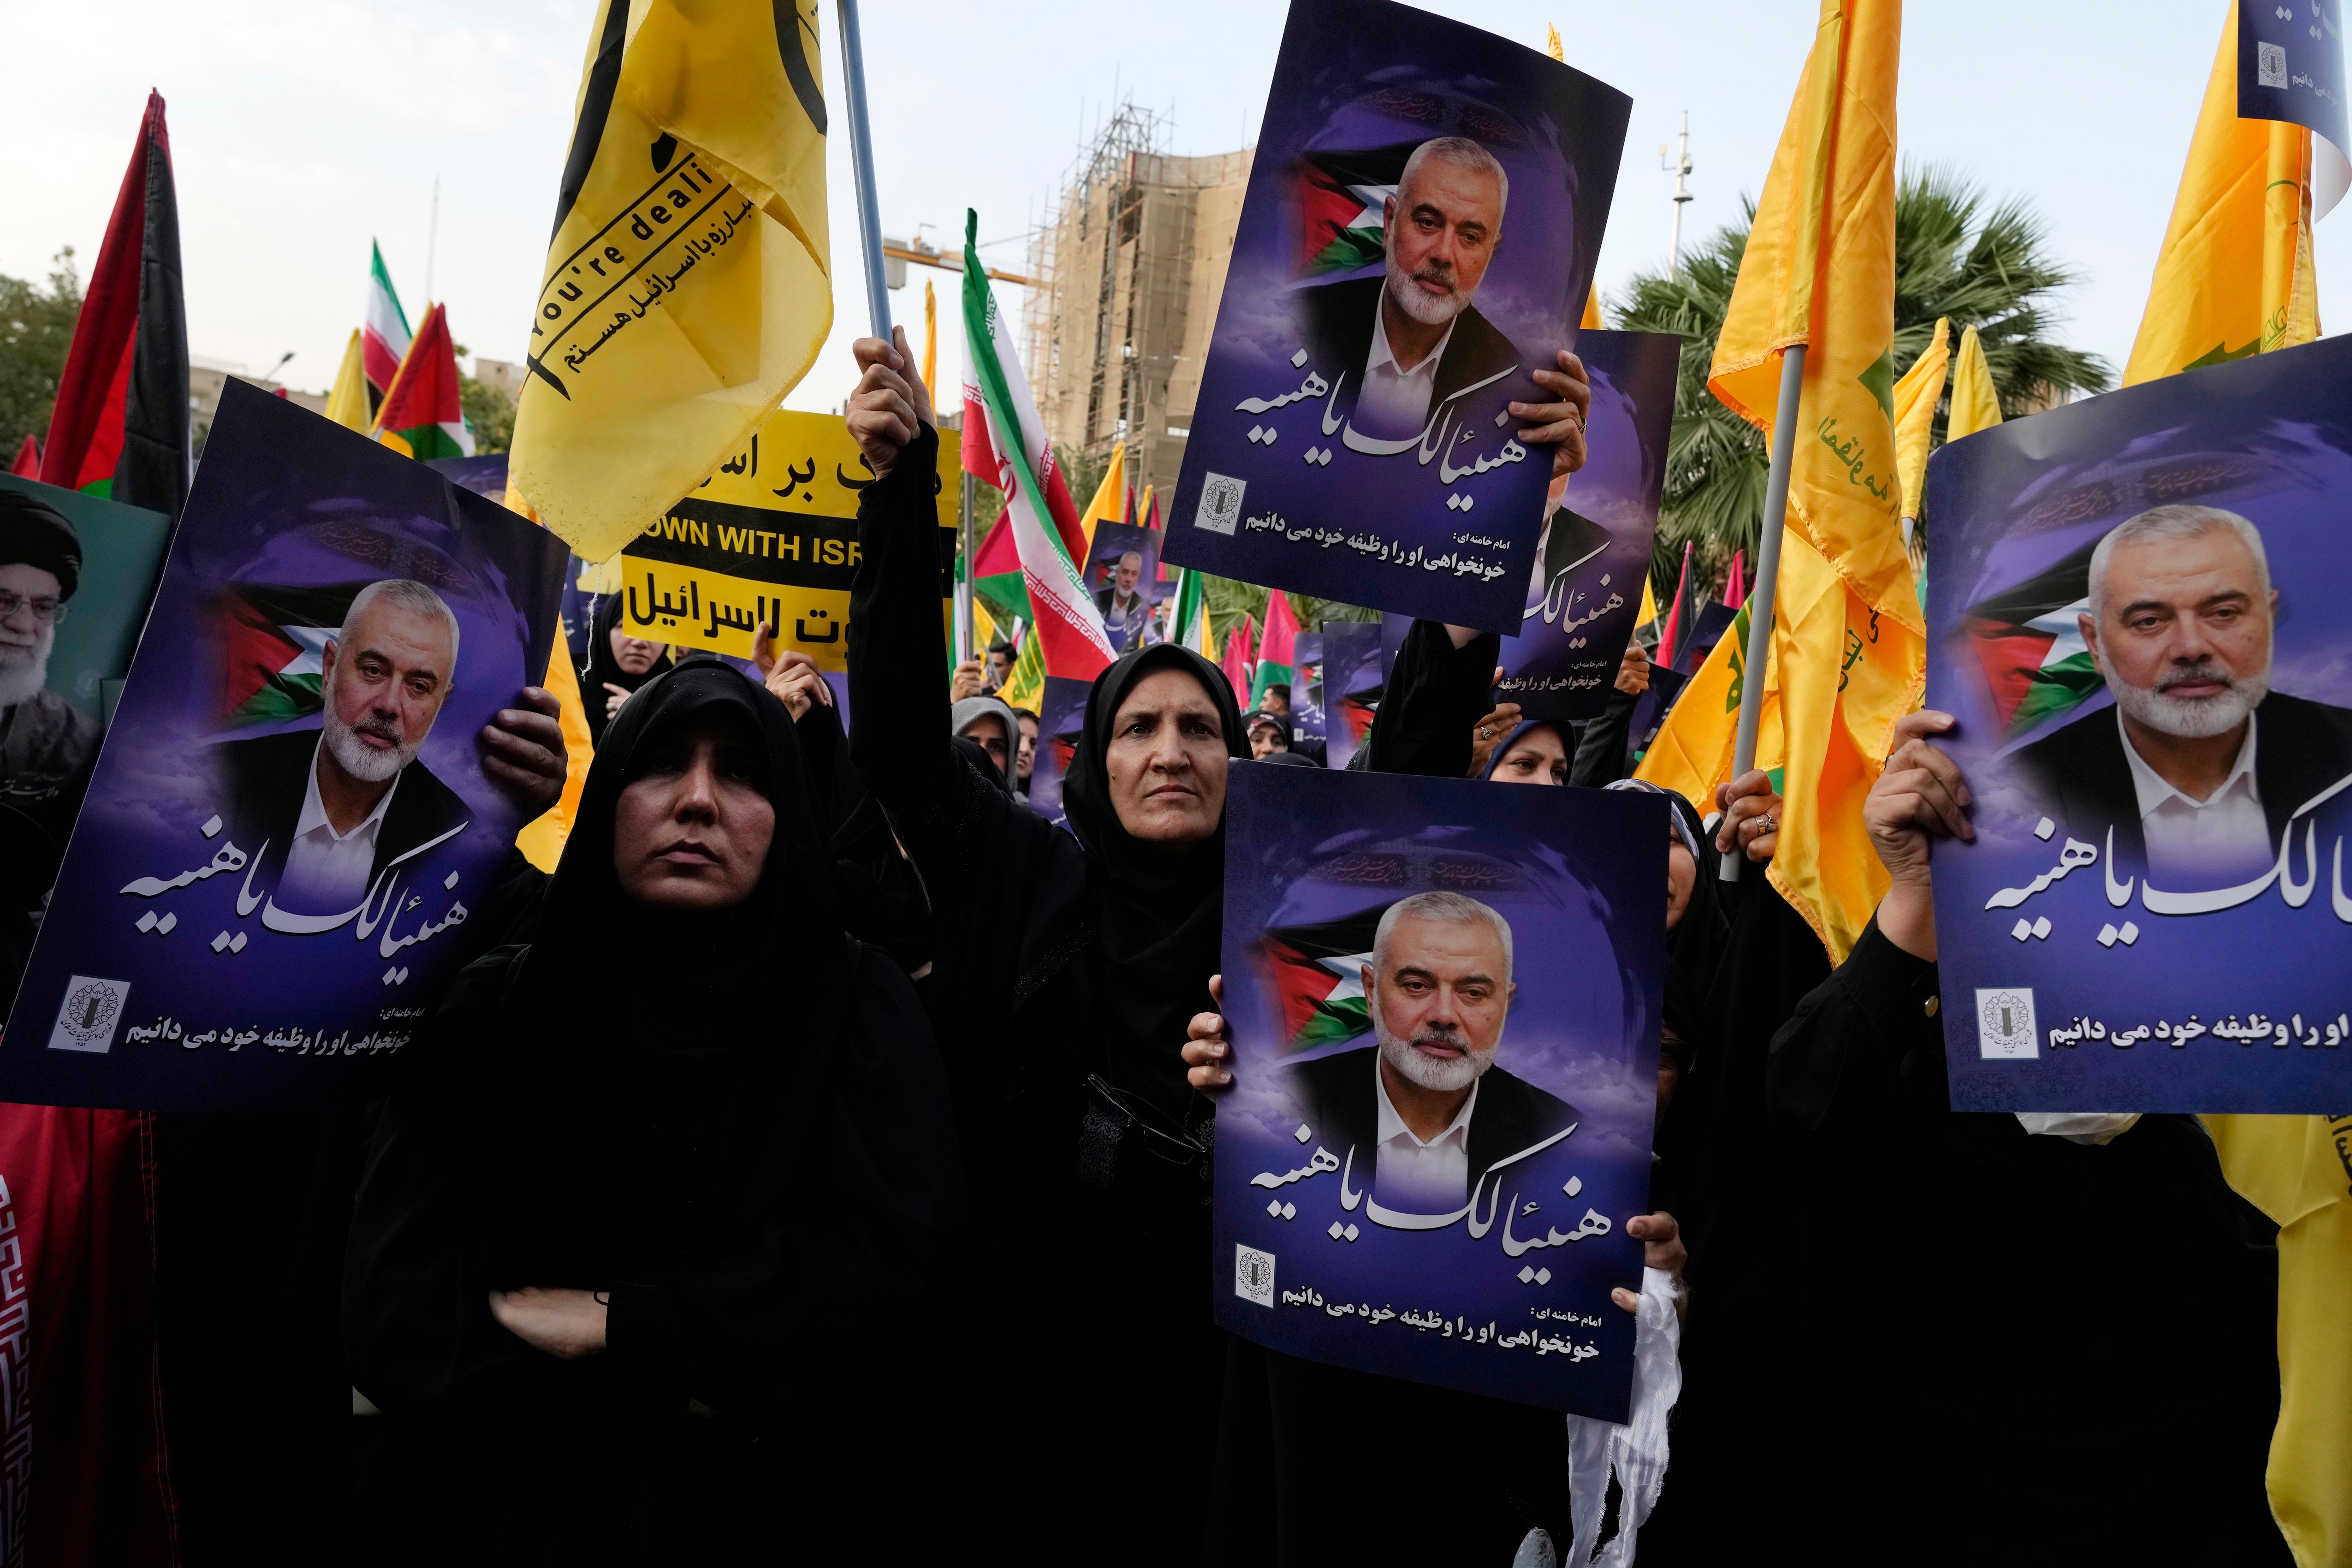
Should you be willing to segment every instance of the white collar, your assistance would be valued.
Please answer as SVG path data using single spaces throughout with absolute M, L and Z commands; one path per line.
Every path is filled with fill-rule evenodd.
M 2246 734 L 2229 775 L 2206 801 L 2199 802 L 2180 791 L 2154 770 L 2139 754 L 2124 722 L 2121 706 L 2116 705 L 2116 721 L 2135 790 L 2139 815 L 2144 820 L 2169 800 L 2176 797 L 2195 810 L 2218 804 L 2242 782 L 2246 795 L 2259 805 L 2260 799 L 2255 770 L 2258 712 L 2249 712 Z
M 304 803 L 292 836 L 298 839 L 320 826 L 325 826 L 331 842 L 341 843 L 363 835 L 371 835 L 380 827 L 397 788 L 399 774 L 395 775 L 367 817 L 345 834 L 336 834 L 320 795 L 318 778 L 320 754 L 324 749 L 323 729 L 306 773 L 306 788 Z
M 1437 1137 L 1424 1141 L 1414 1134 L 1395 1109 L 1386 1090 L 1384 1076 L 1381 1070 L 1380 1053 L 1376 1047 L 1373 1054 L 1378 1112 L 1376 1142 L 1384 1145 L 1400 1134 L 1411 1138 L 1415 1147 L 1429 1148 L 1444 1142 L 1461 1131 L 1466 1152 L 1466 1130 L 1474 1112 L 1480 1079 L 1474 1079 L 1471 1091 L 1452 1121 Z
M 1385 331 L 1384 308 L 1386 294 L 1383 287 L 1381 303 L 1376 303 L 1374 331 L 1365 370 L 1366 375 L 1386 363 L 1403 378 L 1421 377 L 1433 381 L 1436 366 L 1440 363 L 1449 344 L 1452 333 L 1460 320 L 1459 312 L 1448 324 L 1445 332 L 1427 354 L 1410 372 L 1398 366 Z

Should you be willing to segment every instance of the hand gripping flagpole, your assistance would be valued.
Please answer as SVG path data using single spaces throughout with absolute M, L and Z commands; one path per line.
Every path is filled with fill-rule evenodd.
M 1785 521 L 1807 344 L 1800 342 L 1783 350 L 1780 394 L 1771 444 L 1755 587 L 1747 605 L 1750 620 L 1742 673 L 1741 702 L 1736 732 L 1732 775 L 1736 779 L 1754 767 L 1777 597 L 1777 576 Z M 1735 838 L 1730 851 L 1720 860 L 1719 879 L 1728 884 L 1738 881 L 1746 854 Z
M 861 241 L 861 253 L 873 335 L 887 343 L 893 341 L 875 182 L 856 0 L 838 0 L 838 14 Z

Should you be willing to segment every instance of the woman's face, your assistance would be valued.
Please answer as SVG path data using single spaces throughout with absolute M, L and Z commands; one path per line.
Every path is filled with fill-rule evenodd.
M 1669 841 L 1666 929 L 1670 931 L 1675 930 L 1686 910 L 1694 890 L 1697 871 L 1695 859 L 1680 837 L 1669 827 Z
M 665 645 L 631 637 L 622 627 L 616 626 L 609 633 L 609 644 L 614 661 L 622 670 L 632 676 L 642 675 L 650 670 L 657 660 Z
M 615 815 L 614 862 L 622 889 L 630 898 L 653 908 L 697 911 L 729 908 L 746 900 L 761 879 L 774 834 L 774 806 L 757 784 L 758 759 L 749 740 L 736 726 L 713 719 L 689 724 L 647 746 L 647 767 L 621 791 Z
M 1559 732 L 1547 723 L 1532 729 L 1511 744 L 1492 773 L 1492 782 L 1548 785 L 1566 785 L 1570 763 Z
M 1112 804 L 1122 827 L 1137 839 L 1175 846 L 1201 843 L 1213 835 L 1222 818 L 1229 762 L 1219 709 L 1196 679 L 1178 669 L 1160 669 L 1142 678 L 1129 691 L 1114 717 L 1106 758 Z

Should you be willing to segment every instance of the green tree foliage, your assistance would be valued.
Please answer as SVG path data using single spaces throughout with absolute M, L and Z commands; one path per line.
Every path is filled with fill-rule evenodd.
M 0 275 L 0 466 L 11 460 L 27 434 L 46 438 L 54 402 L 83 297 L 70 246 L 56 253 L 46 289 L 35 283 Z
M 2082 279 L 2050 253 L 2046 224 L 2021 196 L 1993 204 L 1964 173 L 1942 165 L 1906 166 L 1898 179 L 1895 213 L 1895 366 L 1906 371 L 1931 342 L 1937 318 L 1949 318 L 1955 349 L 1963 328 L 1977 327 L 2006 418 L 2114 385 L 2115 369 L 2099 356 L 2053 342 L 2053 299 Z M 1694 568 L 1707 583 L 1720 583 L 1735 550 L 1756 555 L 1769 462 L 1766 437 L 1724 407 L 1706 388 L 1707 371 L 1738 272 L 1753 210 L 1685 252 L 1679 270 L 1639 273 L 1612 315 L 1618 329 L 1674 331 L 1685 336 L 1653 576 L 1662 605 L 1675 588 L 1685 542 L 1694 543 Z M 1932 443 L 1942 444 L 1948 416 L 1948 395 L 1937 413 Z
M 504 393 L 461 373 L 460 378 L 461 407 L 464 417 L 473 433 L 477 456 L 507 452 L 510 448 L 517 403 Z

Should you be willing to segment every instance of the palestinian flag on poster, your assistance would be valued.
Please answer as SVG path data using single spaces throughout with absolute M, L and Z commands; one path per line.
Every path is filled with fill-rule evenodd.
M 1034 616 L 1013 533 L 1009 508 L 992 527 L 976 552 L 972 579 L 974 594 L 999 623 L 1008 624 L 1016 618 L 1031 621 Z
M 362 363 L 367 384 L 379 397 L 389 389 L 411 345 L 412 334 L 408 321 L 394 290 L 378 245 L 372 240 L 372 260 L 362 332 Z
M 1966 608 L 1960 617 L 1960 633 L 1979 665 L 2003 726 L 2003 739 L 2016 739 L 2053 718 L 2070 712 L 2105 689 L 2079 631 L 2077 616 L 2088 613 L 2088 568 L 2095 540 L 2038 575 Z
M 1298 1054 L 1369 1033 L 1372 1029 L 1369 1003 L 1361 985 L 1361 970 L 1370 964 L 1377 926 L 1388 906 L 1384 904 L 1337 921 L 1314 924 L 1267 929 L 1260 939 L 1259 949 L 1281 1011 L 1283 1041 L 1277 1055 Z
M 382 443 L 422 460 L 474 456 L 473 436 L 463 416 L 459 375 L 443 305 L 431 306 L 376 413 L 374 434 Z
M 327 642 L 337 635 L 352 600 L 368 584 L 354 582 L 319 587 L 292 587 L 250 583 L 234 584 L 220 600 L 223 643 L 223 684 L 217 710 L 218 728 L 227 730 L 303 718 L 322 709 L 322 656 Z
M 1403 143 L 1363 152 L 1307 153 L 1293 165 L 1292 182 L 1301 238 L 1297 274 L 1303 278 L 1354 270 L 1383 261 L 1383 209 L 1400 180 L 1405 162 L 1417 143 Z
M 116 198 L 59 379 L 47 437 L 41 446 L 40 481 L 178 516 L 188 491 L 193 470 L 187 336 L 175 191 L 163 100 L 151 91 L 134 151 Z
M 967 340 L 967 358 L 978 399 L 968 402 L 962 437 L 969 451 L 977 430 L 985 432 L 986 448 L 997 464 L 996 473 L 983 476 L 1008 496 L 1007 516 L 1034 615 L 1033 632 L 1046 673 L 1090 681 L 1116 658 L 1092 595 L 1086 591 L 1076 560 L 1085 552 L 1085 540 L 978 253 L 976 212 L 968 210 L 962 312 Z

